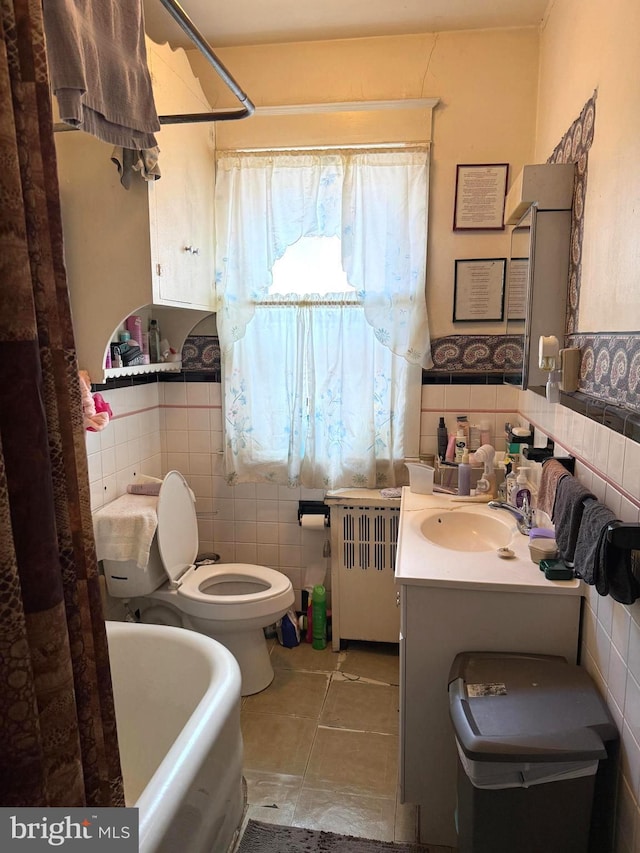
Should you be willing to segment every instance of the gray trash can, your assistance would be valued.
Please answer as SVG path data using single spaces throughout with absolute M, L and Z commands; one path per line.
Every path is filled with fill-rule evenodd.
M 612 848 L 616 763 L 618 732 L 608 710 L 587 672 L 559 657 L 505 653 L 468 652 L 457 655 L 449 673 L 449 704 L 458 753 L 458 800 L 457 817 L 459 853 L 608 853 Z

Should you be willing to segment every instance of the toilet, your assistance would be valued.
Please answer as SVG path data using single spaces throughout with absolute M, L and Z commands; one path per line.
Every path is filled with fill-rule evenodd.
M 139 610 L 143 622 L 179 626 L 205 634 L 219 641 L 233 653 L 240 666 L 242 678 L 242 695 L 250 695 L 265 689 L 273 679 L 274 675 L 263 629 L 283 616 L 295 601 L 291 581 L 282 573 L 264 566 L 239 563 L 194 564 L 198 550 L 198 535 L 194 496 L 182 474 L 172 470 L 164 477 L 157 500 L 157 526 L 150 548 L 148 565 L 141 567 L 133 560 L 102 559 L 107 587 L 110 596 L 129 599 L 133 610 Z

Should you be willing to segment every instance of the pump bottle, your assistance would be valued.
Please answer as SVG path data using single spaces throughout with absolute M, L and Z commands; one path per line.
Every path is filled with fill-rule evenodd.
M 469 463 L 469 451 L 465 448 L 463 452 L 462 459 L 458 467 L 458 496 L 466 496 L 470 495 L 471 466 Z

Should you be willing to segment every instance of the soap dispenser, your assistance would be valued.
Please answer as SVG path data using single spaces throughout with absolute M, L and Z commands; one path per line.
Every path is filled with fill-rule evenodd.
M 526 497 L 527 505 L 532 510 L 535 506 L 535 501 L 537 492 L 535 488 L 529 480 L 527 474 L 529 470 L 529 466 L 521 466 L 518 473 L 517 480 L 514 492 L 514 499 L 513 503 L 517 508 L 522 509 Z

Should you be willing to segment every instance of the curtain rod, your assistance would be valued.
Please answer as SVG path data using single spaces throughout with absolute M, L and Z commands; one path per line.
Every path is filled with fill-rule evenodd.
M 251 116 L 255 110 L 254 105 L 216 55 L 208 42 L 193 23 L 188 15 L 176 0 L 160 0 L 161 4 L 205 57 L 232 93 L 242 105 L 241 109 L 213 111 L 206 113 L 183 114 L 163 116 L 159 116 L 160 125 L 169 124 L 198 123 L 213 121 L 226 121 L 237 120 Z
M 431 141 L 405 143 L 400 142 L 380 143 L 360 143 L 350 144 L 295 146 L 272 146 L 245 148 L 216 148 L 216 156 L 240 154 L 299 153 L 351 151 L 365 151 L 370 152 L 415 149 L 430 149 Z

